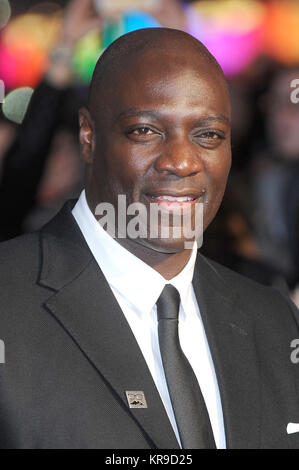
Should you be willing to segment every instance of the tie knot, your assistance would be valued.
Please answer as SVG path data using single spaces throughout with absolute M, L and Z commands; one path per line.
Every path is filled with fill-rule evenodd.
M 165 319 L 174 319 L 178 320 L 179 309 L 180 303 L 180 295 L 178 291 L 175 287 L 170 284 L 166 284 L 164 288 L 157 301 L 157 313 L 158 321 Z

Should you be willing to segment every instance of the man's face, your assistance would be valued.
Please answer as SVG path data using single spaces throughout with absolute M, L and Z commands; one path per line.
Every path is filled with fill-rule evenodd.
M 118 204 L 118 195 L 125 195 L 127 205 L 136 202 L 143 203 L 148 210 L 153 202 L 164 211 L 189 208 L 194 218 L 195 203 L 200 202 L 204 204 L 204 230 L 214 217 L 223 197 L 231 160 L 229 119 L 230 115 L 229 101 L 223 80 L 214 67 L 199 59 L 193 63 L 182 57 L 178 60 L 175 54 L 169 53 L 158 55 L 150 54 L 132 64 L 105 90 L 106 95 L 93 108 L 94 123 L 89 124 L 93 150 L 88 170 L 87 197 L 90 205 L 94 207 L 101 202 L 110 202 L 117 210 Z M 135 242 L 161 252 L 177 252 L 184 249 L 184 236 L 180 238 L 137 238 Z

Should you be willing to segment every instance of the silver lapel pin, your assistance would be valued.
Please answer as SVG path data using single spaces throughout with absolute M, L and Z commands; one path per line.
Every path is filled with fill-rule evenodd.
M 143 391 L 128 391 L 124 392 L 126 393 L 127 400 L 130 408 L 147 408 L 147 404 L 144 393 Z

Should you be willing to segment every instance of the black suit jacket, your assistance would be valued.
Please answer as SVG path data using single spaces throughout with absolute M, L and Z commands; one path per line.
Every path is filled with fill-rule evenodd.
M 176 449 L 178 445 L 157 390 L 137 343 L 116 300 L 89 249 L 70 211 L 73 204 L 69 203 L 52 221 L 39 232 L 20 237 L 0 245 L 0 337 L 5 343 L 5 364 L 0 364 L 0 448 L 92 448 L 123 449 L 153 448 Z M 292 340 L 299 337 L 297 321 L 298 311 L 278 291 L 257 284 L 199 255 L 193 283 L 210 346 L 220 390 L 228 448 L 299 448 L 299 434 L 286 435 L 286 427 L 289 422 L 299 423 L 299 364 L 293 364 L 290 359 Z M 144 391 L 148 407 L 144 409 L 129 409 L 124 391 Z

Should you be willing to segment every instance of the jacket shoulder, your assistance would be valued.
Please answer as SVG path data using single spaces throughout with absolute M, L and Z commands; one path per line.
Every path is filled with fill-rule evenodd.
M 295 304 L 292 301 L 286 289 L 281 289 L 274 286 L 267 286 L 257 282 L 226 267 L 216 262 L 201 255 L 204 260 L 214 272 L 226 284 L 227 288 L 233 292 L 236 292 L 239 302 L 244 308 L 244 310 L 249 310 L 257 312 L 261 311 L 262 316 L 267 315 L 267 312 L 274 314 L 274 312 L 291 312 L 297 323 L 299 326 L 299 311 Z
M 33 276 L 35 279 L 40 261 L 40 251 L 39 232 L 34 233 L 28 234 L 0 243 L 0 282 L 1 286 L 13 282 L 17 282 L 18 279 L 32 279 Z
M 202 255 L 200 255 L 204 262 L 209 265 L 209 266 L 222 280 L 228 284 L 231 284 L 239 289 L 244 289 L 247 291 L 254 291 L 262 294 L 268 293 L 269 287 L 265 285 L 251 279 L 213 260 Z

